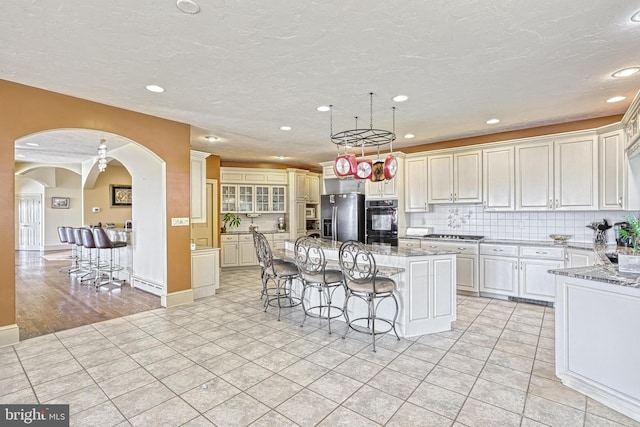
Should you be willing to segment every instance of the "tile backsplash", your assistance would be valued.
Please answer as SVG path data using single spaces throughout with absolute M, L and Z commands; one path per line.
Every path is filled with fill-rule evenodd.
M 434 205 L 431 212 L 407 214 L 407 226 L 414 227 L 433 227 L 433 233 L 444 233 L 481 235 L 492 238 L 514 240 L 549 240 L 549 234 L 572 234 L 571 242 L 591 242 L 593 237 L 593 231 L 585 226 L 594 221 L 601 221 L 604 217 L 612 226 L 614 222 L 624 221 L 630 215 L 637 212 L 617 211 L 599 211 L 577 212 L 570 211 L 554 212 L 485 212 L 482 205 Z M 607 234 L 607 240 L 610 244 L 615 242 L 614 232 L 611 228 Z
M 239 227 L 228 228 L 229 231 L 248 231 L 250 224 L 258 225 L 258 231 L 276 231 L 278 224 L 278 218 L 283 217 L 285 218 L 287 232 L 289 230 L 288 219 L 288 215 L 283 213 L 275 214 L 268 214 L 262 214 L 256 218 L 249 218 L 244 214 L 239 214 L 241 219 L 241 223 Z M 223 215 L 220 215 L 220 226 L 223 225 L 222 219 Z

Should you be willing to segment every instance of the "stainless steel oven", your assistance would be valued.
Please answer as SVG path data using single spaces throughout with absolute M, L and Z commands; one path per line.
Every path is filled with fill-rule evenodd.
M 398 199 L 390 199 L 388 200 L 368 200 L 366 203 L 366 239 L 368 244 L 381 244 L 393 246 L 398 246 Z

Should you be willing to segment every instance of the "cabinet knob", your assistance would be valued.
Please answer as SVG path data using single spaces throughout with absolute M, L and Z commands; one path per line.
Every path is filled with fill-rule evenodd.
M 559 208 L 559 201 L 557 198 L 555 201 L 555 207 L 558 208 Z
M 553 200 L 551 199 L 549 199 L 548 207 L 551 209 L 553 208 Z
M 539 254 L 547 254 L 547 252 L 543 251 L 537 251 L 534 253 Z
M 496 252 L 503 252 L 503 250 L 501 249 L 495 249 L 494 247 L 493 251 Z
M 621 208 L 623 203 L 622 197 L 619 197 L 618 202 L 618 204 Z

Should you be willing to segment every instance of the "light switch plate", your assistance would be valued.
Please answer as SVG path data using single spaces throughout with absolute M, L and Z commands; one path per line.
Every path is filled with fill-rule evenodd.
M 189 224 L 189 218 L 171 218 L 171 225 L 174 226 L 188 226 Z

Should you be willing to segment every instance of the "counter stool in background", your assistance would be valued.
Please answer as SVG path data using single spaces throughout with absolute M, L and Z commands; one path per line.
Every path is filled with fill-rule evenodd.
M 92 252 L 91 249 L 85 246 L 83 241 L 81 228 L 73 228 L 69 227 L 70 233 L 75 244 L 78 256 L 78 270 L 75 272 L 79 275 L 81 282 L 89 281 L 93 278 L 89 277 L 93 270 Z
M 101 250 L 110 250 L 110 259 L 109 264 L 98 268 L 100 276 L 107 272 L 107 280 L 99 279 L 96 285 L 96 289 L 107 284 L 112 284 L 120 286 L 126 281 L 124 279 L 114 278 L 114 272 L 124 270 L 119 264 L 114 264 L 114 255 L 113 250 L 123 248 L 127 246 L 126 242 L 122 241 L 112 241 L 108 236 L 102 227 L 95 227 L 93 230 L 93 236 L 98 252 Z M 118 255 L 118 261 L 120 258 Z
M 74 235 L 73 228 L 68 226 L 64 226 L 63 229 L 66 239 L 67 243 L 71 246 L 73 256 L 72 267 L 68 272 L 69 274 L 79 272 L 81 268 L 79 263 L 82 257 L 81 247 L 76 244 Z
M 89 252 L 88 262 L 90 273 L 87 277 L 82 277 L 81 282 L 89 281 L 93 281 L 94 284 L 101 278 L 99 269 L 100 263 L 100 253 L 96 246 L 91 229 L 89 228 L 80 228 L 73 231 L 77 230 L 80 234 L 83 247 Z M 96 252 L 95 261 L 92 255 L 94 251 Z
M 350 329 L 371 335 L 373 350 L 375 352 L 376 335 L 385 334 L 392 330 L 399 341 L 400 339 L 395 328 L 399 305 L 394 294 L 396 285 L 393 280 L 385 277 L 377 276 L 377 268 L 375 258 L 362 242 L 355 241 L 345 241 L 339 249 L 339 262 L 344 278 L 347 291 L 344 304 L 344 313 L 347 324 L 347 328 L 343 336 L 345 338 Z M 366 302 L 368 306 L 367 317 L 360 317 L 353 319 L 349 319 L 347 305 L 351 297 L 356 297 Z M 376 313 L 379 305 L 385 298 L 391 298 L 395 305 L 395 312 L 393 320 L 378 318 Z M 376 330 L 376 321 L 386 324 L 388 328 L 381 330 Z M 366 320 L 366 327 L 358 323 Z
M 304 317 L 300 327 L 304 326 L 307 316 L 323 319 L 327 319 L 329 335 L 331 333 L 331 319 L 342 316 L 344 308 L 332 305 L 333 295 L 337 289 L 344 288 L 343 273 L 338 270 L 326 269 L 326 258 L 319 239 L 308 236 L 302 236 L 296 240 L 294 250 L 295 261 L 303 284 L 301 303 L 304 313 Z M 309 306 L 305 302 L 305 297 L 308 297 L 307 290 L 318 290 L 317 296 L 318 300 L 317 304 Z
M 255 232 L 254 236 L 258 261 L 262 268 L 263 286 L 263 291 L 266 298 L 264 304 L 266 313 L 269 306 L 278 306 L 277 320 L 280 320 L 281 309 L 294 307 L 300 305 L 301 301 L 300 297 L 294 296 L 292 290 L 293 279 L 298 278 L 298 267 L 293 263 L 284 261 L 274 262 L 270 245 L 267 239 L 263 234 Z M 269 282 L 273 282 L 273 286 L 269 288 Z
M 72 249 L 70 258 L 68 257 L 71 261 L 71 265 L 67 267 L 60 268 L 59 271 L 61 272 L 65 272 L 70 275 L 72 271 L 76 271 L 77 267 L 76 257 L 75 244 L 71 244 L 71 249 Z M 58 233 L 60 243 L 69 244 L 65 228 L 64 226 L 60 226 L 56 228 Z

